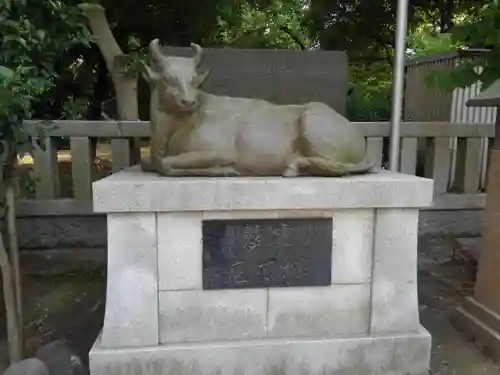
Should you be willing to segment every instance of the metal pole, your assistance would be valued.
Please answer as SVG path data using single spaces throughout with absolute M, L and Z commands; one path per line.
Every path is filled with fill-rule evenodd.
M 404 76 L 407 29 L 408 7 L 408 0 L 398 0 L 397 12 L 396 29 L 395 54 L 393 70 L 392 102 L 391 111 L 391 128 L 390 139 L 389 162 L 389 170 L 397 172 L 399 169 L 400 141 L 400 129 L 402 113 L 403 94 L 404 84 Z

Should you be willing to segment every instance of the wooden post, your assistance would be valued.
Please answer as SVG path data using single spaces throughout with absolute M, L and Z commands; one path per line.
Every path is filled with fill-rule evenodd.
M 486 348 L 485 352 L 495 359 L 500 359 L 500 228 L 500 115 L 497 114 L 495 130 L 495 138 L 493 146 L 490 152 L 490 160 L 488 169 L 487 198 L 485 213 L 485 219 L 479 257 L 476 283 L 474 293 L 474 297 L 470 297 L 465 300 L 462 306 L 457 308 L 452 317 L 452 321 L 455 327 L 466 332 L 470 337 L 474 337 L 482 346 Z M 468 101 L 467 106 L 500 107 L 500 79 L 475 98 Z

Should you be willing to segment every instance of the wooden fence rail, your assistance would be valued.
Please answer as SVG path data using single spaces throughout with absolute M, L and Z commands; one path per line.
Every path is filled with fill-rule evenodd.
M 38 150 L 33 154 L 35 176 L 38 178 L 36 186 L 36 199 L 20 201 L 19 211 L 21 215 L 38 216 L 63 215 L 86 215 L 92 213 L 91 202 L 92 189 L 91 185 L 95 177 L 95 165 L 91 139 L 105 138 L 109 140 L 111 171 L 115 172 L 130 165 L 130 139 L 135 138 L 146 138 L 150 136 L 149 121 L 55 121 L 55 126 L 48 135 L 46 141 L 47 146 L 45 151 Z M 435 203 L 433 209 L 453 210 L 462 209 L 482 209 L 485 204 L 485 195 L 481 190 L 481 179 L 485 172 L 481 162 L 481 139 L 494 137 L 494 126 L 489 124 L 470 124 L 439 122 L 406 122 L 401 125 L 402 147 L 400 169 L 402 173 L 423 175 L 435 179 Z M 384 148 L 390 132 L 390 122 L 364 122 L 357 124 L 367 139 L 368 149 L 372 161 L 380 165 L 384 159 Z M 55 137 L 68 137 L 71 162 L 72 196 L 62 198 Z M 450 178 L 451 162 L 450 138 L 458 138 L 457 162 L 454 178 Z M 25 123 L 30 132 L 35 135 L 37 124 L 35 120 Z M 418 139 L 425 139 L 425 152 L 419 152 Z

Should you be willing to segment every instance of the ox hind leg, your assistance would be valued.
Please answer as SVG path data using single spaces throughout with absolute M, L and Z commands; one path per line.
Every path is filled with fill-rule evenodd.
M 373 164 L 369 163 L 368 161 L 356 164 L 336 162 L 322 157 L 297 157 L 287 168 L 282 177 L 294 177 L 307 175 L 311 176 L 340 177 L 348 175 L 367 173 L 373 169 Z
M 366 151 L 366 141 L 360 132 L 345 118 L 325 105 L 319 104 L 311 104 L 301 115 L 297 124 L 299 128 L 295 148 L 296 156 L 288 166 L 282 176 L 289 177 L 299 176 L 303 175 L 331 177 L 340 177 L 353 174 L 363 174 L 371 171 L 375 166 L 369 161 Z

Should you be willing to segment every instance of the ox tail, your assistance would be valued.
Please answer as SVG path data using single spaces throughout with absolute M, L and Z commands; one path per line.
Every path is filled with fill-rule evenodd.
M 303 157 L 296 161 L 299 169 L 311 175 L 333 177 L 339 177 L 349 175 L 370 173 L 374 171 L 375 165 L 368 160 L 368 158 L 359 163 L 344 163 L 321 157 Z

